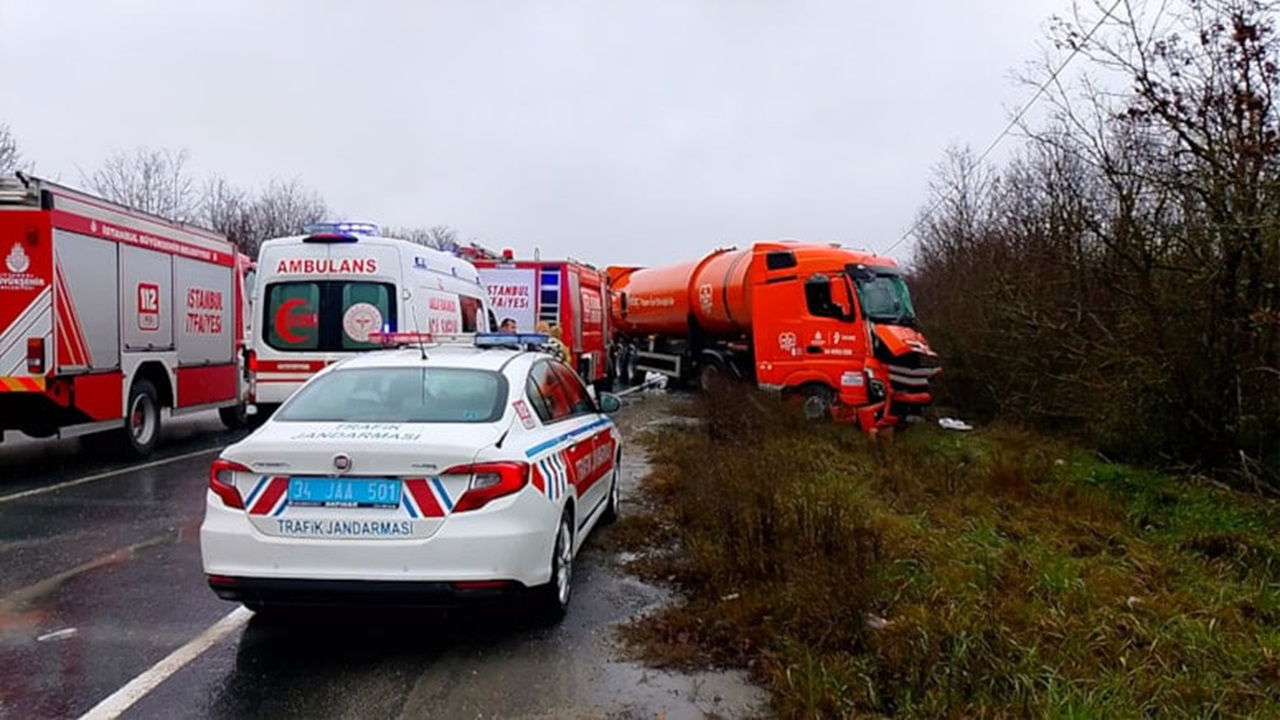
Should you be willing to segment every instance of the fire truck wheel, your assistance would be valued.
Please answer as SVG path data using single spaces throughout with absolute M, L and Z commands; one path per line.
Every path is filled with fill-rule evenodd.
M 142 457 L 149 455 L 156 445 L 160 434 L 161 422 L 160 405 L 157 392 L 152 383 L 144 379 L 138 379 L 133 384 L 130 390 L 123 434 L 127 442 L 126 449 L 131 456 Z
M 238 403 L 237 405 L 220 408 L 218 412 L 221 422 L 229 429 L 239 429 L 245 427 L 249 421 L 249 417 L 246 403 Z

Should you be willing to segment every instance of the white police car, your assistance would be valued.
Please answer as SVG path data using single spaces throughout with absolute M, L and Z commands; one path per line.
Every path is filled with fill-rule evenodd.
M 618 397 L 605 394 L 597 405 L 574 372 L 545 353 L 520 348 L 546 336 L 479 335 L 469 344 L 432 342 L 421 336 L 391 335 L 383 341 L 421 343 L 410 347 L 365 353 L 327 369 L 310 380 L 250 437 L 225 449 L 212 467 L 200 545 L 209 586 L 221 597 L 255 609 L 278 604 L 375 603 L 425 605 L 529 592 L 539 609 L 554 619 L 562 616 L 570 599 L 573 558 L 593 526 L 617 517 L 621 435 L 604 413 L 618 409 Z

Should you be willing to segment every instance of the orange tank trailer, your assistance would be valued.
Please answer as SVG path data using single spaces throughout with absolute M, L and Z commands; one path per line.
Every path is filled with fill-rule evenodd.
M 801 399 L 807 416 L 856 422 L 866 430 L 895 425 L 931 403 L 930 380 L 939 370 L 937 357 L 915 326 L 915 314 L 902 272 L 893 260 L 832 245 L 775 242 L 759 243 L 748 249 L 720 249 L 696 261 L 654 268 L 608 267 L 616 374 L 636 380 L 646 372 L 659 372 L 681 381 L 697 380 L 706 385 L 716 374 L 728 374 Z

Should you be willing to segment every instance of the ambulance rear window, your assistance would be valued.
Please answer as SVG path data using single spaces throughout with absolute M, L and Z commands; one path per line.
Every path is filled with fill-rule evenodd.
M 264 340 L 272 348 L 288 351 L 339 351 L 373 349 L 379 346 L 368 341 L 370 333 L 397 330 L 393 288 L 391 284 L 359 281 L 296 281 L 270 284 L 266 288 L 266 300 L 263 315 Z

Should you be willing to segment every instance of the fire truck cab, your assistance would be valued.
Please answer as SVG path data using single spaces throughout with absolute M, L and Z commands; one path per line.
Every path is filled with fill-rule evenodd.
M 415 332 L 437 334 L 460 334 L 488 330 L 489 324 L 486 295 L 475 266 L 453 255 L 400 239 L 382 237 L 378 227 L 367 223 L 325 223 L 309 226 L 303 235 L 268 240 L 261 245 L 253 294 L 253 316 L 249 364 L 253 398 L 261 418 L 266 416 L 318 371 L 355 353 L 381 347 L 369 338 L 371 333 Z
M 119 441 L 115 447 L 141 457 L 151 452 L 159 438 L 163 417 L 216 408 L 229 426 L 243 421 L 247 390 L 242 369 L 244 274 L 251 264 L 227 239 L 207 230 L 173 222 L 34 177 L 20 174 L 0 180 L 0 430 L 20 430 L 33 437 L 68 437 L 113 431 Z

